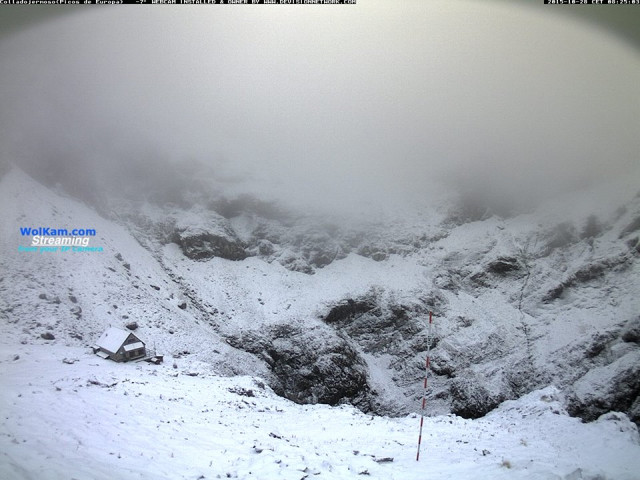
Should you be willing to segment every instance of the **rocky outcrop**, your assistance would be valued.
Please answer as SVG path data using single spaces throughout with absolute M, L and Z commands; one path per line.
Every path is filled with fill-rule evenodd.
M 372 298 L 365 298 L 356 300 L 352 299 L 347 299 L 339 303 L 331 308 L 323 320 L 329 324 L 336 324 L 344 326 L 344 324 L 355 319 L 355 317 L 371 312 L 379 307 Z
M 566 289 L 582 284 L 603 278 L 608 272 L 617 272 L 622 271 L 630 267 L 633 261 L 633 257 L 627 253 L 623 253 L 616 256 L 595 260 L 582 266 L 566 277 L 566 279 L 547 291 L 541 298 L 544 303 L 549 303 L 561 297 L 564 293 Z
M 191 229 L 187 229 L 180 231 L 176 231 L 171 238 L 172 242 L 178 244 L 185 256 L 193 260 L 204 260 L 216 257 L 237 261 L 245 259 L 248 256 L 244 249 L 242 242 L 231 232 L 226 232 L 223 235 L 206 231 L 195 231 Z
M 464 201 L 448 216 L 426 210 L 422 216 L 342 222 L 288 213 L 249 197 L 208 202 L 204 193 L 188 206 L 144 206 L 120 217 L 143 246 L 162 262 L 182 294 L 176 297 L 148 271 L 139 279 L 140 265 L 124 263 L 122 255 L 116 254 L 117 264 L 106 266 L 109 278 L 120 272 L 137 287 L 142 282 L 154 282 L 149 290 L 154 299 L 166 298 L 170 314 L 157 312 L 158 319 L 181 315 L 212 327 L 255 364 L 276 392 L 299 403 L 350 403 L 377 413 L 405 413 L 419 408 L 426 351 L 430 346 L 432 375 L 428 396 L 430 404 L 466 417 L 482 416 L 501 402 L 553 383 L 570 396 L 571 412 L 588 420 L 614 408 L 639 418 L 637 355 L 640 319 L 623 326 L 621 315 L 637 315 L 638 224 L 640 201 L 615 216 L 571 216 L 498 218 L 485 201 Z M 226 264 L 223 276 L 211 271 L 212 288 L 199 289 L 203 272 L 219 263 L 193 265 L 176 255 L 176 246 L 163 247 L 173 241 L 188 259 L 202 261 L 217 257 L 235 261 L 257 256 L 245 266 Z M 426 338 L 429 309 L 438 315 L 433 336 Z M 37 304 L 48 313 L 57 307 L 46 298 Z M 280 265 L 293 272 L 318 273 L 315 279 L 281 271 Z M 94 315 L 79 296 L 85 318 Z M 261 328 L 246 329 L 254 318 Z M 307 296 L 306 288 L 325 288 Z M 61 291 L 59 297 L 77 303 Z M 347 257 L 343 264 L 325 268 Z M 270 288 L 281 279 L 285 284 Z
M 491 392 L 487 387 L 487 382 L 468 371 L 467 374 L 453 380 L 450 384 L 449 390 L 451 395 L 451 406 L 452 412 L 464 418 L 479 418 L 485 415 L 498 406 L 502 402 L 507 399 L 504 394 Z
M 488 271 L 494 274 L 501 275 L 506 275 L 507 273 L 520 270 L 522 267 L 519 262 L 517 258 L 513 257 L 500 257 L 488 264 Z
M 179 245 L 184 255 L 193 260 L 205 260 L 216 257 L 237 261 L 245 259 L 248 255 L 245 249 L 245 245 L 232 227 L 229 221 L 214 211 L 196 208 L 182 214 L 176 212 L 173 216 L 174 225 L 166 241 Z
M 251 218 L 251 235 L 246 241 L 246 250 L 249 255 L 260 257 L 270 263 L 275 261 L 290 270 L 310 274 L 346 257 L 350 254 L 355 254 L 381 262 L 389 259 L 392 255 L 407 256 L 415 253 L 445 235 L 439 228 L 434 230 L 430 236 L 422 232 L 408 231 L 395 231 L 387 232 L 385 227 L 378 225 L 354 225 L 344 221 L 335 223 L 319 218 L 301 218 L 292 216 L 286 219 L 268 221 Z
M 621 333 L 621 340 L 630 343 L 634 343 L 640 346 L 640 315 L 626 324 Z
M 568 410 L 571 415 L 578 416 L 587 421 L 595 420 L 601 415 L 607 412 L 616 411 L 628 413 L 631 419 L 636 423 L 640 422 L 638 407 L 640 403 L 640 350 L 635 349 L 612 363 L 604 366 L 595 368 L 589 371 L 573 385 L 568 400 Z
M 368 397 L 372 393 L 368 384 L 366 363 L 361 358 L 352 344 L 329 329 L 315 328 L 310 331 L 299 326 L 288 324 L 282 324 L 270 328 L 262 334 L 250 331 L 228 339 L 232 346 L 252 353 L 266 362 L 274 376 L 274 380 L 270 386 L 278 394 L 298 403 L 323 403 L 333 405 L 346 402 L 361 406 L 367 411 Z

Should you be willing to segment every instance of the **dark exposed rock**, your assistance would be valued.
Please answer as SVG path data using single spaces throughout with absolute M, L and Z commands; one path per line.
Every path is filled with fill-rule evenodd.
M 228 389 L 229 392 L 234 393 L 241 396 L 250 397 L 255 397 L 255 392 L 251 389 L 247 389 L 240 387 L 233 387 Z
M 491 286 L 491 282 L 488 278 L 487 274 L 481 271 L 473 274 L 469 277 L 469 280 L 474 286 L 487 288 Z
M 572 279 L 578 282 L 587 282 L 602 277 L 604 274 L 606 267 L 603 263 L 595 263 L 594 264 L 588 265 L 575 272 L 575 273 Z
M 640 316 L 627 323 L 627 324 L 623 329 L 621 336 L 621 339 L 625 342 L 630 342 L 640 344 Z
M 259 256 L 269 262 L 278 262 L 287 269 L 312 274 L 317 269 L 322 268 L 353 253 L 378 261 L 384 261 L 392 255 L 406 256 L 442 237 L 443 232 L 437 232 L 434 236 L 397 233 L 392 234 L 376 232 L 372 229 L 366 233 L 362 229 L 364 225 L 336 224 L 321 218 L 303 219 L 290 217 L 289 221 L 273 222 L 260 221 L 253 229 L 252 233 L 245 246 L 246 254 Z
M 464 418 L 480 418 L 498 406 L 501 402 L 505 400 L 503 396 L 491 394 L 479 379 L 474 378 L 473 373 L 453 380 L 450 384 L 449 390 L 452 400 L 452 412 Z
M 178 309 L 179 308 L 183 310 L 185 310 L 187 307 L 187 303 L 186 301 L 181 303 L 178 305 Z
M 590 343 L 585 350 L 585 354 L 586 358 L 592 358 L 596 357 L 602 353 L 607 349 L 609 343 L 614 339 L 615 335 L 613 332 L 606 332 L 594 335 Z
M 55 336 L 50 332 L 45 332 L 40 335 L 41 337 L 42 338 L 46 340 L 54 340 L 55 338 Z
M 363 245 L 358 249 L 357 253 L 362 256 L 372 259 L 376 261 L 383 261 L 389 259 L 389 253 L 385 250 L 379 247 L 370 245 Z
M 314 268 L 303 258 L 295 256 L 293 257 L 286 257 L 279 260 L 282 266 L 292 271 L 306 274 L 311 275 L 315 273 Z
M 488 268 L 489 272 L 500 275 L 504 275 L 508 273 L 513 271 L 517 271 L 521 269 L 521 265 L 517 259 L 513 257 L 499 257 L 499 258 L 488 264 Z
M 172 241 L 178 244 L 186 257 L 195 260 L 204 260 L 215 257 L 238 261 L 248 257 L 240 240 L 231 235 L 220 235 L 208 232 L 190 233 L 184 232 L 176 232 L 172 237 Z
M 351 320 L 358 315 L 369 312 L 377 308 L 377 304 L 370 300 L 361 300 L 347 299 L 347 300 L 331 308 L 328 314 L 323 319 L 327 324 L 342 323 Z
M 383 457 L 377 458 L 379 457 L 374 457 L 374 461 L 377 463 L 391 463 L 395 460 L 394 459 L 393 457 Z
M 444 376 L 448 378 L 455 378 L 455 367 L 448 362 L 449 359 L 443 358 L 436 353 L 431 355 L 430 367 L 432 372 L 436 375 L 440 376 Z
M 265 360 L 277 380 L 271 386 L 276 393 L 298 403 L 323 403 L 333 405 L 346 401 L 353 403 L 366 402 L 366 397 L 371 393 L 367 380 L 366 364 L 351 345 L 330 330 L 310 333 L 294 325 L 279 325 L 271 328 L 266 334 L 247 333 L 243 336 L 227 339 L 232 346 L 255 354 Z
M 600 279 L 610 272 L 616 272 L 623 271 L 631 265 L 632 257 L 627 254 L 598 260 L 583 266 L 570 275 L 557 286 L 549 290 L 542 298 L 543 303 L 548 303 L 558 298 L 560 298 L 566 289 L 582 283 L 585 283 Z
M 629 417 L 635 424 L 640 426 L 640 396 L 636 398 L 636 399 L 632 405 L 628 412 Z
M 433 285 L 439 289 L 446 290 L 457 293 L 460 288 L 460 280 L 461 276 L 459 272 L 451 271 L 444 271 L 436 274 L 433 280 Z
M 447 311 L 449 302 L 442 292 L 437 289 L 433 289 L 428 292 L 420 297 L 420 301 L 425 307 L 427 311 L 437 312 L 439 316 L 440 315 L 444 315 Z
M 336 256 L 335 254 L 332 254 L 326 251 L 320 250 L 315 250 L 309 253 L 309 261 L 311 265 L 318 268 L 322 268 L 332 263 Z
M 566 286 L 563 282 L 555 287 L 549 290 L 542 298 L 542 303 L 549 303 L 561 297 L 565 290 Z
M 276 250 L 274 244 L 268 240 L 262 239 L 257 242 L 258 253 L 259 255 L 267 257 L 274 254 Z
M 580 379 L 574 385 L 568 399 L 568 411 L 571 415 L 579 417 L 586 421 L 593 421 L 603 414 L 612 411 L 627 412 L 634 417 L 635 423 L 639 421 L 635 412 L 640 394 L 640 350 L 635 350 L 607 365 L 591 369 Z
M 413 385 L 417 386 L 416 378 L 423 378 L 425 365 L 425 356 L 428 346 L 428 303 L 438 304 L 444 301 L 437 292 L 433 291 L 405 304 L 397 301 L 395 297 L 384 290 L 374 288 L 362 297 L 347 299 L 329 308 L 329 312 L 323 318 L 327 324 L 334 328 L 339 336 L 358 346 L 359 351 L 365 352 L 369 368 L 389 369 L 391 382 L 396 386 L 384 385 L 376 385 L 376 394 L 367 396 L 367 408 L 376 413 L 388 415 L 401 415 L 411 409 L 410 402 L 402 404 L 387 401 L 386 395 L 394 389 L 411 390 Z M 439 371 L 440 375 L 453 376 L 453 370 L 446 364 L 441 364 Z M 438 343 L 438 336 L 435 332 L 430 339 L 432 352 Z M 438 395 L 442 393 L 441 385 L 433 395 Z
M 601 277 L 608 272 L 621 272 L 627 269 L 633 262 L 633 257 L 627 254 L 619 254 L 621 255 L 614 256 L 597 261 L 582 268 L 575 273 L 569 280 L 569 282 L 587 282 Z
M 378 306 L 370 300 L 355 301 L 351 299 L 334 307 L 324 321 L 339 329 L 341 334 L 346 335 L 358 344 L 367 353 L 379 354 L 392 352 L 399 353 L 400 348 L 409 350 L 413 347 L 405 343 L 408 341 L 417 341 L 421 344 L 416 346 L 419 350 L 426 349 L 425 339 L 419 340 L 417 335 L 425 326 L 425 318 L 421 323 L 414 308 L 396 304 Z M 437 342 L 432 342 L 434 347 Z
M 131 322 L 126 325 L 126 328 L 133 331 L 137 329 L 138 327 L 138 326 L 137 322 Z
M 548 384 L 549 379 L 538 373 L 533 375 L 529 359 L 525 357 L 517 361 L 508 368 L 504 373 L 504 379 L 509 391 L 517 397 L 528 393 L 547 384 Z

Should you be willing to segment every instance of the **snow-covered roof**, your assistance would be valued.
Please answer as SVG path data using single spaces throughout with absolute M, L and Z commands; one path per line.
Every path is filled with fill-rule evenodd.
M 111 327 L 103 333 L 96 343 L 96 345 L 103 349 L 113 353 L 117 352 L 117 351 L 131 333 L 114 327 Z
M 141 348 L 145 347 L 143 346 L 145 345 L 141 342 L 138 342 L 130 344 L 124 346 L 124 350 L 127 352 Z

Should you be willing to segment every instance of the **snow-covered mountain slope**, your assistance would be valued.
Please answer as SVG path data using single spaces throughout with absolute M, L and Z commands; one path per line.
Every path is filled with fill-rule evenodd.
M 419 409 L 426 349 L 428 311 L 435 312 L 432 358 L 433 376 L 429 393 L 430 411 L 478 418 L 507 400 L 553 384 L 567 395 L 569 412 L 591 420 L 611 410 L 627 412 L 636 423 L 640 418 L 638 356 L 640 298 L 639 264 L 640 198 L 621 191 L 616 199 L 593 206 L 575 196 L 525 215 L 501 219 L 485 209 L 446 205 L 402 213 L 394 218 L 347 220 L 288 213 L 247 197 L 225 200 L 217 193 L 210 198 L 199 194 L 170 205 L 141 201 L 111 200 L 98 206 L 102 214 L 62 193 L 47 189 L 15 169 L 5 174 L 0 185 L 3 221 L 0 247 L 14 254 L 3 256 L 1 289 L 8 342 L 91 345 L 104 328 L 137 322 L 140 336 L 166 355 L 188 355 L 211 364 L 219 374 L 256 374 L 281 395 L 300 403 L 351 403 L 368 412 L 401 415 Z M 27 252 L 18 250 L 31 239 L 20 235 L 20 226 L 94 227 L 99 235 L 90 244 L 102 247 L 102 252 Z M 49 331 L 52 341 L 40 337 Z
M 635 478 L 640 450 L 636 424 L 639 420 L 640 362 L 639 272 L 640 198 L 635 196 L 564 216 L 557 206 L 510 218 L 462 213 L 450 204 L 386 219 L 346 222 L 289 214 L 260 207 L 258 200 L 212 204 L 201 200 L 174 206 L 116 200 L 93 207 L 38 183 L 15 168 L 0 178 L 0 283 L 2 412 L 0 473 L 7 478 L 113 478 L 114 467 L 121 478 L 253 478 L 338 478 L 367 475 L 377 478 L 422 478 L 428 470 L 433 478 Z M 166 359 L 164 365 L 115 364 L 93 356 L 90 348 L 107 326 L 135 328 L 138 335 Z M 28 251 L 33 236 L 20 234 L 23 227 L 96 229 L 88 246 L 100 251 Z M 414 455 L 428 335 L 428 311 L 435 313 L 427 407 L 427 418 L 423 460 L 416 464 Z M 597 421 L 586 425 L 566 413 Z M 395 419 L 364 414 L 391 414 Z
M 135 322 L 139 327 L 138 334 L 147 341 L 148 346 L 161 352 L 174 353 L 189 351 L 219 367 L 223 373 L 241 373 L 252 371 L 257 367 L 251 357 L 231 348 L 205 323 L 191 311 L 180 308 L 186 298 L 181 286 L 171 279 L 149 251 L 145 249 L 123 228 L 97 215 L 95 211 L 70 197 L 47 190 L 18 170 L 14 170 L 2 178 L 0 186 L 0 215 L 3 219 L 0 232 L 0 245 L 4 253 L 0 259 L 0 298 L 2 302 L 3 336 L 8 343 L 46 344 L 52 341 L 41 338 L 48 333 L 54 336 L 53 342 L 69 345 L 92 345 L 108 326 L 122 327 Z M 96 229 L 97 235 L 91 238 L 88 247 L 101 251 L 50 251 L 46 248 L 35 247 L 37 251 L 26 251 L 32 243 L 32 236 L 22 236 L 19 229 L 26 228 Z
M 603 479 L 634 480 L 640 470 L 640 444 L 637 427 L 622 414 L 610 413 L 587 425 L 567 415 L 562 394 L 552 386 L 506 403 L 481 420 L 466 420 L 454 415 L 425 418 L 420 459 L 416 461 L 419 418 L 414 414 L 399 419 L 366 415 L 351 406 L 297 405 L 274 394 L 259 378 L 245 376 L 226 378 L 213 374 L 210 365 L 188 357 L 177 360 L 177 365 L 119 364 L 102 360 L 83 348 L 60 345 L 5 345 L 0 346 L 0 383 L 4 386 L 0 398 L 0 477 L 8 479 L 199 479 L 222 478 L 298 479 L 311 478 L 343 480 L 361 478 L 409 480 L 427 478 L 438 479 Z

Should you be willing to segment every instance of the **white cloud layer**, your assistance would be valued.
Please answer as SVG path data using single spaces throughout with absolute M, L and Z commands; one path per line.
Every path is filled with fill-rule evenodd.
M 212 6 L 208 8 L 91 8 L 44 23 L 4 39 L 0 47 L 3 68 L 0 74 L 2 155 L 35 165 L 50 165 L 74 155 L 80 167 L 124 161 L 141 156 L 160 156 L 178 161 L 191 158 L 212 163 L 227 174 L 249 175 L 256 185 L 298 202 L 329 198 L 341 202 L 372 197 L 397 197 L 424 191 L 434 178 L 475 189 L 505 189 L 510 194 L 535 186 L 531 191 L 550 191 L 638 170 L 640 119 L 640 61 L 636 51 L 604 33 L 546 9 L 516 7 L 501 3 L 438 0 L 396 2 L 363 0 L 352 6 Z

